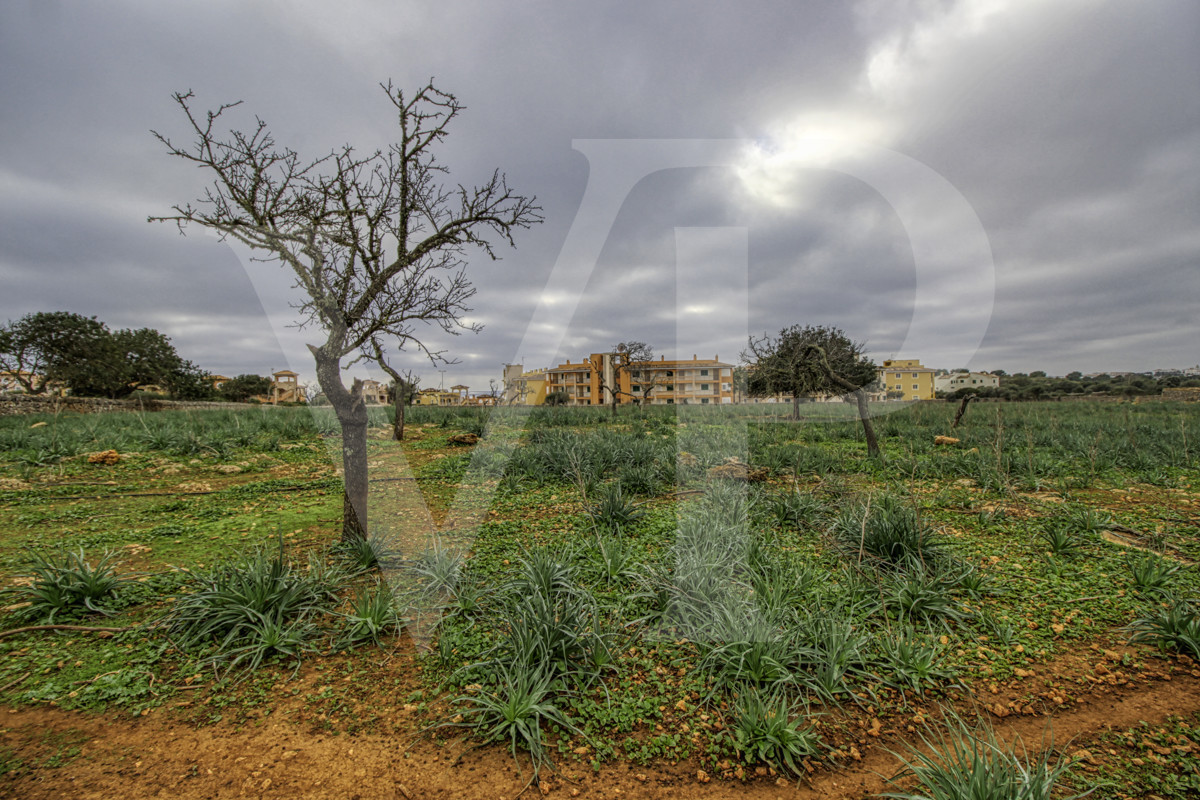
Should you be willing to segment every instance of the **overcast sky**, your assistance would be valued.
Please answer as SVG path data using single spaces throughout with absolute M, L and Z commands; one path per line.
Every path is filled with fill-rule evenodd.
M 265 373 L 289 366 L 311 380 L 313 367 L 303 344 L 317 335 L 289 330 L 285 275 L 204 233 L 145 222 L 201 195 L 209 178 L 166 153 L 150 129 L 186 140 L 185 123 L 170 94 L 191 88 L 201 109 L 240 99 L 239 128 L 266 119 L 279 142 L 314 157 L 347 142 L 368 151 L 388 144 L 396 129 L 380 80 L 414 88 L 431 78 L 467 105 L 440 154 L 454 181 L 472 185 L 500 167 L 516 191 L 537 196 L 546 218 L 495 261 L 473 256 L 467 271 L 478 289 L 471 318 L 484 332 L 429 340 L 459 359 L 443 379 L 483 391 L 507 361 L 546 367 L 637 338 L 664 354 L 737 360 L 747 336 L 799 323 L 839 325 L 877 358 L 920 358 L 929 367 L 1083 372 L 1191 366 L 1200 355 L 1200 3 L 1179 2 L 1024 2 L 999 0 L 683 3 L 288 2 L 10 2 L 0 5 L 0 321 L 35 311 L 65 310 L 98 317 L 114 328 L 152 326 L 169 335 L 182 355 L 216 374 Z M 444 376 L 414 353 L 397 359 L 435 387 Z

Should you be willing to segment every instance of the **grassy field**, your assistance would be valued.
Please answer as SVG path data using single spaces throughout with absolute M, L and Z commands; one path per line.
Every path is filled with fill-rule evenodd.
M 867 761 L 891 775 L 905 754 L 914 767 L 897 792 L 956 767 L 909 750 L 924 741 L 1016 771 L 1023 769 L 1095 797 L 1195 796 L 1200 786 L 1190 748 L 1200 748 L 1198 707 L 1114 730 L 1083 729 L 1078 741 L 1024 754 L 990 729 L 1019 719 L 1080 713 L 1098 692 L 1172 692 L 1168 679 L 1195 677 L 1200 635 L 1199 407 L 1180 404 L 999 403 L 973 406 L 959 429 L 950 432 L 953 404 L 883 408 L 875 421 L 885 456 L 869 460 L 851 406 L 805 404 L 799 423 L 783 420 L 784 407 L 601 409 L 412 409 L 404 447 L 386 440 L 387 409 L 372 411 L 370 541 L 361 547 L 337 547 L 341 510 L 337 426 L 328 412 L 288 409 L 0 418 L 0 580 L 5 629 L 52 624 L 116 630 L 34 630 L 0 637 L 0 701 L 12 708 L 48 707 L 114 716 L 160 713 L 182 725 L 247 725 L 269 714 L 327 733 L 392 733 L 421 743 L 488 742 L 511 750 L 527 777 L 582 774 L 625 763 L 649 770 L 685 764 L 699 780 L 792 781 L 854 771 Z M 21 741 L 0 750 L 0 774 L 16 782 L 70 767 L 77 744 Z M 449 442 L 463 431 L 484 437 L 474 446 Z M 935 436 L 952 433 L 960 442 L 935 446 Z

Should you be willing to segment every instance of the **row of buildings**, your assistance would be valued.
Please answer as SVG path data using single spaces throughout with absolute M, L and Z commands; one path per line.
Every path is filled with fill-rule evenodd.
M 719 357 L 668 360 L 662 357 L 657 361 L 633 364 L 627 369 L 618 369 L 612 353 L 595 353 L 577 362 L 566 362 L 554 368 L 526 370 L 519 364 L 509 364 L 504 367 L 502 402 L 509 405 L 542 405 L 553 395 L 565 405 L 604 405 L 612 402 L 614 392 L 618 404 L 640 403 L 654 405 L 725 405 L 752 402 L 788 402 L 791 397 L 748 398 L 734 380 L 734 365 L 720 361 Z M 990 373 L 960 372 L 945 374 L 924 366 L 917 359 L 884 361 L 880 373 L 881 390 L 871 396 L 877 400 L 891 399 L 907 401 L 932 400 L 940 393 L 950 393 L 962 388 L 999 387 L 999 377 Z M 815 399 L 838 400 L 836 396 Z

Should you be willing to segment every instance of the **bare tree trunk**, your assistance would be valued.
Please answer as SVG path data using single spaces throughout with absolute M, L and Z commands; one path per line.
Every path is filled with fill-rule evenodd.
M 798 394 L 793 393 L 792 410 L 792 419 L 796 421 L 800 420 L 800 399 Z
M 348 391 L 341 381 L 339 360 L 328 356 L 318 348 L 310 346 L 316 361 L 318 382 L 332 406 L 340 424 L 342 436 L 343 476 L 344 488 L 342 541 L 347 542 L 365 539 L 367 535 L 367 503 L 368 493 L 367 438 L 368 415 L 362 392 L 362 382 L 356 379 Z
M 405 418 L 406 392 L 402 391 L 403 387 L 398 382 L 396 391 L 395 408 L 395 413 L 393 423 L 392 437 L 394 441 L 403 441 L 404 435 Z
M 854 396 L 867 445 L 869 457 L 877 457 L 881 454 L 870 417 L 867 395 L 865 389 L 852 383 L 836 373 L 830 365 L 823 349 L 815 345 L 809 345 L 806 351 L 806 356 L 813 354 L 819 356 L 818 363 L 830 381 L 848 393 Z
M 881 454 L 870 416 L 868 400 L 865 390 L 861 387 L 854 391 L 854 394 L 860 420 L 863 427 L 869 457 L 877 457 Z
M 970 401 L 976 398 L 976 395 L 968 394 L 963 397 L 952 422 L 951 429 L 957 428 L 961 420 L 964 416 L 967 410 L 968 405 Z

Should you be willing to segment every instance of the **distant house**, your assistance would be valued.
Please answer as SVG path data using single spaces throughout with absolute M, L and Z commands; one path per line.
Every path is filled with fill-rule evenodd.
M 232 379 L 222 375 L 210 375 L 209 379 L 214 390 L 218 390 L 223 385 Z
M 424 406 L 452 406 L 459 405 L 462 399 L 457 392 L 434 389 L 419 390 L 414 399 L 414 404 Z
M 298 373 L 288 370 L 281 370 L 272 374 L 272 385 L 270 399 L 271 403 L 276 404 L 283 402 L 305 402 L 305 397 L 302 388 L 298 382 Z
M 21 380 L 37 384 L 40 380 L 40 376 L 34 373 L 22 370 L 23 371 L 8 371 L 0 372 L 0 392 L 5 393 L 25 393 L 25 388 Z
M 888 395 L 907 401 L 930 400 L 935 398 L 934 370 L 923 366 L 918 359 L 893 360 L 884 360 L 880 373 L 880 378 Z
M 935 392 L 949 394 L 962 389 L 968 389 L 999 388 L 999 377 L 990 373 L 974 372 L 955 372 L 936 376 L 934 382 Z
M 386 386 L 378 381 L 367 379 L 362 382 L 362 390 L 364 401 L 367 405 L 384 405 L 388 404 L 388 390 Z

